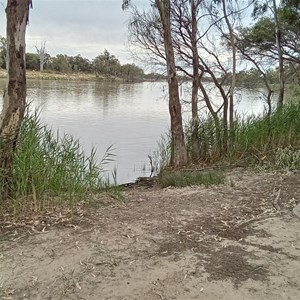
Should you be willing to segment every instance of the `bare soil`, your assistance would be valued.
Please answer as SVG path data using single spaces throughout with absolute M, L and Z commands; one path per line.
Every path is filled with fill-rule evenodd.
M 38 216 L 33 220 L 29 218 L 14 224 L 3 219 L 1 224 L 0 245 L 0 299 L 103 299 L 120 300 L 138 299 L 151 300 L 160 299 L 251 300 L 300 299 L 300 219 L 293 213 L 293 209 L 300 201 L 300 172 L 272 173 L 257 173 L 241 170 L 236 170 L 227 174 L 226 184 L 207 188 L 202 186 L 160 189 L 154 182 L 126 187 L 123 202 L 112 201 L 100 195 L 93 200 L 93 207 L 82 205 L 72 215 L 66 210 L 49 212 Z

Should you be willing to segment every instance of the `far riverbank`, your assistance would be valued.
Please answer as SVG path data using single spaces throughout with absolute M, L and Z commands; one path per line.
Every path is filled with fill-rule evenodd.
M 121 82 L 126 80 L 116 77 L 110 77 L 100 76 L 96 77 L 95 74 L 79 73 L 81 72 L 75 73 L 61 73 L 43 72 L 28 70 L 27 69 L 26 76 L 27 74 L 27 79 L 31 79 L 52 80 L 72 80 L 89 81 L 104 80 L 117 81 Z M 0 69 L 0 78 L 5 78 L 7 74 L 6 70 Z
M 67 73 L 52 72 L 46 71 L 43 72 L 31 70 L 27 70 L 26 75 L 27 79 L 38 80 L 66 80 L 89 81 L 99 81 L 122 82 L 129 82 L 134 83 L 136 82 L 153 81 L 151 82 L 165 80 L 160 75 L 154 75 L 158 77 L 156 77 L 145 75 L 145 77 L 135 78 L 124 78 L 112 76 L 97 75 L 90 73 L 77 72 Z M 7 74 L 6 70 L 0 68 L 0 78 L 6 78 Z

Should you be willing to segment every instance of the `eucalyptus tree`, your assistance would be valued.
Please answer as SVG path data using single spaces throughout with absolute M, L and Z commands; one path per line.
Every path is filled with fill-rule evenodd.
M 234 137 L 234 92 L 236 84 L 237 57 L 236 36 L 233 26 L 233 22 L 231 22 L 229 14 L 232 12 L 233 8 L 231 8 L 231 12 L 228 12 L 228 7 L 225 0 L 221 0 L 222 11 L 226 25 L 228 31 L 229 43 L 231 50 L 231 58 L 232 62 L 231 79 L 229 93 L 229 116 L 230 132 L 230 136 L 232 140 Z
M 148 18 L 146 14 L 142 15 L 146 18 L 139 20 L 139 16 L 130 24 L 136 24 L 138 29 L 142 28 L 143 32 L 147 32 L 148 36 L 141 37 L 141 45 L 145 42 L 144 46 L 158 54 L 158 57 L 162 58 L 166 65 L 168 82 L 169 100 L 169 110 L 171 122 L 171 138 L 172 136 L 171 145 L 172 147 L 170 164 L 174 166 L 182 166 L 186 165 L 188 161 L 187 152 L 184 135 L 180 100 L 179 93 L 179 87 L 176 67 L 172 32 L 171 27 L 171 7 L 174 1 L 166 0 L 149 1 L 152 5 L 154 18 L 151 22 L 153 21 L 152 28 L 148 27 L 149 23 L 143 21 Z M 130 1 L 123 1 L 123 8 L 128 6 Z M 155 28 L 154 36 L 150 29 Z M 137 32 L 137 37 L 140 37 L 138 30 Z M 153 44 L 151 41 L 153 37 Z M 156 36 L 155 33 L 159 33 Z
M 202 83 L 201 78 L 203 74 L 203 68 L 199 63 L 198 40 L 199 36 L 198 27 L 200 5 L 202 4 L 203 0 L 174 0 L 172 7 L 172 20 L 173 22 L 172 27 L 175 52 L 177 59 L 177 63 L 176 67 L 180 71 L 192 81 L 191 100 L 191 110 L 192 114 L 191 127 L 191 135 L 190 139 L 191 145 L 191 160 L 194 162 L 198 162 L 201 155 L 201 148 L 199 136 L 199 112 L 198 99 L 199 89 Z
M 72 70 L 75 71 L 90 73 L 92 73 L 93 69 L 93 67 L 92 63 L 89 59 L 85 58 L 84 58 L 79 54 L 75 56 L 69 58 L 69 61 L 72 66 Z
M 193 80 L 193 87 L 197 84 L 205 104 L 214 120 L 216 127 L 216 138 L 219 143 L 220 152 L 227 151 L 228 139 L 228 128 L 229 126 L 232 140 L 234 136 L 234 103 L 236 79 L 237 60 L 236 37 L 236 30 L 241 12 L 246 9 L 249 4 L 233 1 L 217 0 L 212 2 L 204 0 L 191 1 L 183 0 L 177 0 L 175 5 L 174 16 L 175 21 L 174 28 L 176 35 L 177 54 L 180 56 L 183 65 L 177 67 L 185 73 L 189 73 L 189 66 L 193 68 L 193 74 L 190 74 Z M 203 82 L 209 78 L 214 83 L 214 93 L 222 100 L 221 104 L 217 106 L 212 96 L 211 87 Z
M 3 107 L 0 119 L 0 160 L 1 180 L 0 184 L 2 199 L 8 198 L 13 195 L 12 184 L 13 177 L 12 166 L 12 162 L 13 154 L 16 148 L 20 126 L 24 117 L 26 96 L 26 76 L 25 53 L 25 37 L 26 29 L 29 18 L 29 10 L 32 5 L 32 0 L 8 0 L 6 9 L 7 27 L 7 80 L 6 87 L 3 98 Z
M 120 76 L 128 82 L 137 81 L 139 81 L 143 79 L 145 75 L 143 69 L 140 68 L 134 64 L 124 64 L 126 65 L 122 65 L 120 71 Z
M 191 151 L 191 155 L 190 159 L 195 162 L 199 161 L 200 149 L 200 143 L 198 133 L 199 126 L 198 105 L 198 93 L 200 81 L 200 76 L 197 44 L 198 32 L 197 12 L 202 0 L 175 0 L 170 3 L 169 12 L 169 16 L 171 40 L 173 51 L 175 68 L 175 72 L 180 73 L 192 80 L 192 88 L 191 105 L 192 109 Z M 156 66 L 167 65 L 167 53 L 165 49 L 166 42 L 165 41 L 164 29 L 162 25 L 161 16 L 159 15 L 157 7 L 154 4 L 148 12 L 140 12 L 137 10 L 133 10 L 132 18 L 129 26 L 131 42 L 138 47 L 140 56 L 141 49 L 147 52 L 148 61 Z M 169 78 L 173 76 L 168 73 Z M 176 88 L 178 91 L 178 82 Z
M 170 25 L 177 72 L 181 72 L 192 80 L 192 95 L 191 99 L 192 109 L 192 132 L 191 136 L 192 148 L 192 156 L 196 161 L 201 151 L 201 136 L 199 136 L 199 119 L 198 112 L 201 107 L 198 102 L 202 98 L 215 123 L 216 133 L 216 140 L 218 141 L 220 154 L 228 149 L 228 126 L 233 133 L 234 117 L 234 102 L 237 61 L 236 36 L 236 29 L 240 13 L 247 8 L 249 4 L 241 4 L 234 1 L 217 0 L 212 2 L 204 0 L 173 0 L 170 6 Z M 151 11 L 146 13 L 134 12 L 130 28 L 132 41 L 138 44 L 155 57 L 157 62 L 166 62 L 166 57 L 163 50 L 165 45 L 161 19 L 157 14 L 154 6 Z M 212 93 L 211 85 L 204 84 L 207 79 L 213 82 L 214 88 Z M 221 103 L 217 105 L 215 100 L 216 94 Z M 228 83 L 230 79 L 229 89 Z
M 47 52 L 46 54 L 46 41 L 42 41 L 44 42 L 41 42 L 41 44 L 39 48 L 37 46 L 35 47 L 38 55 L 39 56 L 40 68 L 40 72 L 43 72 L 44 70 L 44 66 Z
M 57 54 L 56 56 L 51 58 L 49 62 L 48 68 L 59 72 L 67 73 L 72 71 L 72 63 L 69 56 L 62 54 Z
M 103 75 L 114 76 L 118 76 L 120 71 L 121 66 L 120 62 L 114 55 L 110 54 L 108 50 L 105 49 L 103 53 L 103 54 L 98 55 L 93 61 L 93 67 L 96 74 L 98 77 L 101 73 Z
M 253 16 L 258 19 L 254 25 L 247 27 L 240 28 L 239 32 L 238 43 L 239 48 L 243 51 L 243 55 L 247 54 L 249 58 L 254 59 L 257 65 L 264 65 L 269 68 L 277 64 L 279 88 L 279 92 L 277 104 L 278 109 L 282 107 L 284 99 L 285 81 L 286 78 L 285 69 L 288 68 L 293 72 L 300 82 L 300 21 L 300 0 L 282 0 L 278 6 L 276 0 L 265 0 L 263 1 L 256 1 L 254 7 Z
M 168 78 L 169 96 L 169 111 L 171 118 L 172 150 L 171 164 L 175 166 L 179 166 L 187 164 L 187 152 L 184 137 L 182 122 L 181 106 L 180 102 L 178 86 L 178 82 L 176 68 L 172 35 L 171 28 L 171 5 L 170 1 L 162 0 L 155 0 L 156 5 L 159 13 L 162 26 L 166 62 Z

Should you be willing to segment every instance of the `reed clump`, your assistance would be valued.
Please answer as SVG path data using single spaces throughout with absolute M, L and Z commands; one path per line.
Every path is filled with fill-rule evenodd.
M 238 116 L 234 122 L 233 131 L 230 133 L 229 129 L 224 127 L 221 119 L 216 120 L 208 116 L 200 121 L 198 136 L 200 144 L 200 158 L 198 163 L 206 165 L 222 164 L 233 165 L 250 166 L 259 164 L 270 167 L 284 167 L 283 161 L 287 162 L 291 160 L 293 166 L 298 166 L 298 156 L 297 154 L 300 149 L 300 103 L 294 103 L 283 107 L 283 109 L 274 111 L 270 116 L 255 116 L 244 118 Z M 186 135 L 188 152 L 191 153 L 191 144 L 192 129 L 189 123 L 186 127 Z M 285 152 L 285 158 L 279 165 L 278 160 L 281 152 Z M 294 157 L 289 160 L 287 156 Z M 286 167 L 291 166 L 289 162 Z
M 293 167 L 289 164 L 278 164 L 278 155 L 281 151 L 290 150 L 285 154 L 293 157 L 300 149 L 300 103 L 287 105 L 281 110 L 277 110 L 269 116 L 254 117 L 243 120 L 238 120 L 235 129 L 234 139 L 232 145 L 229 145 L 229 153 L 224 157 L 232 163 L 243 163 L 247 165 L 258 164 L 270 167 L 278 167 L 282 168 L 287 167 Z M 295 165 L 298 165 L 295 160 Z
M 204 166 L 237 166 L 248 167 L 259 166 L 264 168 L 283 169 L 300 169 L 300 102 L 287 105 L 280 110 L 276 110 L 269 116 L 264 115 L 245 118 L 237 117 L 234 123 L 233 129 L 233 133 L 224 127 L 221 119 L 214 119 L 208 116 L 200 120 L 200 125 L 198 131 L 198 137 L 200 145 L 200 157 L 198 161 L 190 161 L 193 166 L 198 166 L 198 169 Z M 158 149 L 154 154 L 154 160 L 157 166 L 157 173 L 163 172 L 170 161 L 171 147 L 171 140 L 170 135 L 165 135 L 160 141 Z M 192 126 L 187 123 L 185 133 L 189 157 L 191 157 L 192 147 Z
M 46 205 L 65 203 L 73 204 L 88 194 L 97 191 L 107 188 L 109 185 L 109 180 L 104 169 L 105 165 L 113 160 L 112 146 L 108 148 L 101 162 L 98 164 L 96 158 L 96 151 L 93 147 L 89 155 L 85 154 L 78 140 L 67 134 L 61 135 L 55 133 L 45 125 L 42 124 L 37 113 L 32 114 L 27 111 L 24 120 L 20 129 L 19 137 L 15 153 L 13 159 L 13 184 L 14 198 L 4 202 L 6 212 L 11 209 L 17 213 L 30 207 L 35 211 L 39 211 Z

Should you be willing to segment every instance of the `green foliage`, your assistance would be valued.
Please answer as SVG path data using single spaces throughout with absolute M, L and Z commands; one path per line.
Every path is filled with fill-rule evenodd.
M 5 37 L 0 36 L 0 68 L 4 68 L 5 70 L 6 66 L 6 62 L 7 42 Z
M 48 69 L 56 71 L 58 72 L 67 73 L 72 71 L 72 65 L 68 56 L 66 55 L 59 54 L 55 57 L 51 58 Z
M 249 88 L 253 87 L 257 87 L 257 85 L 261 85 L 263 82 L 261 77 L 261 73 L 256 69 L 253 68 L 249 70 L 244 70 L 237 73 L 236 82 L 237 85 L 239 86 L 243 86 Z
M 166 76 L 162 74 L 156 73 L 147 73 L 149 74 L 145 74 L 144 77 L 146 80 L 153 81 L 162 80 L 166 80 Z
M 218 161 L 225 155 L 226 143 L 223 138 L 225 134 L 224 131 L 225 127 L 222 124 L 222 118 L 216 120 L 208 114 L 200 119 L 200 125 L 198 131 L 198 136 L 200 143 L 200 155 L 202 164 L 211 164 Z M 192 123 L 188 123 L 185 128 L 185 134 L 187 142 L 187 148 L 189 157 L 191 157 L 192 149 L 192 136 L 193 132 Z
M 242 39 L 245 44 L 244 47 L 253 46 L 257 47 L 262 50 L 268 50 L 276 43 L 275 30 L 275 24 L 273 20 L 268 17 L 264 17 L 259 20 L 251 27 L 245 28 L 241 30 Z
M 69 57 L 68 60 L 70 64 L 73 71 L 76 71 L 90 73 L 92 72 L 92 64 L 88 59 L 84 58 L 81 57 L 81 55 L 77 55 L 73 57 Z
M 93 61 L 93 66 L 96 73 L 97 75 L 101 74 L 111 76 L 118 76 L 120 71 L 121 66 L 119 60 L 113 55 L 112 55 L 105 49 L 103 54 L 100 55 L 96 57 Z
M 196 171 L 170 171 L 164 170 L 159 176 L 159 184 L 164 188 L 170 186 L 181 187 L 197 185 L 204 185 L 206 186 L 223 184 L 225 179 L 224 173 L 216 172 L 203 172 L 195 170 Z
M 300 101 L 300 87 L 298 84 L 297 86 L 293 85 L 289 87 L 289 88 L 286 92 L 286 96 L 288 103 L 299 103 Z
M 292 148 L 280 148 L 276 150 L 275 155 L 275 166 L 278 168 L 282 169 L 286 168 L 291 169 L 296 169 L 300 170 L 300 150 L 295 150 Z
M 27 113 L 21 128 L 16 151 L 13 160 L 13 186 L 15 193 L 15 202 L 21 207 L 25 207 L 33 203 L 35 211 L 43 208 L 44 200 L 51 201 L 56 198 L 61 202 L 69 201 L 73 202 L 87 195 L 87 193 L 97 191 L 107 187 L 107 182 L 104 176 L 104 166 L 113 159 L 112 148 L 108 148 L 99 166 L 96 160 L 96 152 L 93 148 L 89 156 L 85 155 L 78 140 L 69 135 L 65 135 L 60 137 L 45 126 L 41 124 L 37 114 L 33 115 Z
M 239 28 L 238 41 L 238 48 L 247 60 L 254 60 L 261 69 L 266 69 L 278 64 L 278 47 L 276 43 L 276 34 L 275 17 L 274 12 L 270 10 L 269 6 L 257 1 L 258 6 L 255 9 L 255 15 L 260 17 L 255 24 L 249 27 Z M 285 81 L 292 81 L 299 83 L 300 50 L 299 46 L 300 40 L 300 7 L 299 0 L 283 0 L 280 4 L 276 12 L 278 22 L 280 41 L 280 46 L 282 51 L 285 68 L 285 72 L 286 76 Z
M 285 0 L 281 2 L 283 3 L 282 7 L 279 9 L 278 13 L 280 20 L 284 22 L 289 28 L 289 29 L 294 30 L 300 31 L 300 1 L 298 0 Z
M 32 53 L 26 53 L 26 69 L 35 70 L 37 70 L 37 72 L 40 68 L 40 59 L 38 54 Z
M 249 70 L 243 70 L 237 73 L 236 85 L 248 88 L 256 88 L 264 85 L 262 74 L 256 69 L 253 68 Z M 285 84 L 290 84 L 289 89 L 286 89 L 286 93 L 290 95 L 290 89 L 291 87 L 296 90 L 299 85 L 298 82 L 300 83 L 300 64 L 298 67 L 294 64 L 289 64 L 284 67 L 285 79 Z M 270 69 L 265 72 L 267 80 L 270 85 L 278 84 L 278 71 L 275 69 Z M 230 75 L 227 79 L 231 79 Z
M 133 64 L 125 64 L 120 67 L 120 72 L 119 76 L 129 82 L 134 81 L 138 81 L 144 78 L 144 71 L 140 68 L 137 66 Z

